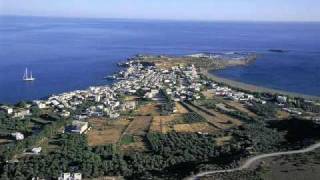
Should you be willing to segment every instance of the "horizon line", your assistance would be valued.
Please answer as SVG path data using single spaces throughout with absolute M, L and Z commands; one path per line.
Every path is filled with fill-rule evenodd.
M 0 17 L 25 17 L 46 18 L 51 18 L 72 19 L 86 19 L 107 20 L 119 20 L 140 21 L 162 21 L 183 22 L 208 22 L 206 23 L 213 22 L 238 22 L 259 23 L 320 23 L 320 20 L 313 21 L 313 20 L 308 21 L 298 20 L 244 20 L 233 20 L 229 19 L 224 20 L 220 19 L 213 20 L 197 19 L 180 19 L 152 18 L 139 18 L 119 17 L 97 17 L 71 16 L 52 16 L 32 15 L 27 15 L 7 14 L 0 14 Z

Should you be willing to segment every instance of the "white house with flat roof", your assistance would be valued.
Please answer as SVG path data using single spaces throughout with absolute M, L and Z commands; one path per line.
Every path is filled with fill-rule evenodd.
M 88 122 L 78 121 L 76 121 L 76 120 L 72 122 L 71 131 L 73 133 L 81 134 L 85 132 L 88 128 L 89 127 Z
M 62 173 L 58 178 L 58 180 L 82 180 L 82 174 L 80 173 L 71 173 L 67 172 L 69 173 Z
M 16 133 L 12 133 L 11 136 L 12 136 L 18 141 L 20 141 L 24 139 L 24 135 L 23 134 L 19 132 L 14 132 Z
M 6 114 L 11 115 L 13 112 L 13 108 L 8 106 L 0 106 L 0 110 L 5 112 Z

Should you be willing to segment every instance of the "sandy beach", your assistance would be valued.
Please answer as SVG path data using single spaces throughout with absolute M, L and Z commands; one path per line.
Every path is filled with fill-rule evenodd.
M 298 93 L 291 92 L 269 88 L 258 86 L 241 82 L 219 77 L 213 74 L 213 71 L 215 70 L 205 69 L 201 69 L 201 72 L 208 77 L 214 81 L 219 83 L 223 83 L 231 87 L 241 89 L 248 91 L 255 92 L 265 92 L 273 94 L 281 94 L 290 96 L 295 97 L 299 97 L 304 98 L 310 100 L 320 100 L 320 97 L 318 96 L 307 95 Z

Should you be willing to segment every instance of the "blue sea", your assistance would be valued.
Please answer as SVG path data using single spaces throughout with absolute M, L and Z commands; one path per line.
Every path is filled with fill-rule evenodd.
M 22 100 L 30 100 L 43 98 L 50 95 L 78 89 L 84 89 L 93 85 L 101 85 L 113 83 L 102 78 L 118 71 L 117 62 L 125 60 L 129 57 L 139 53 L 146 54 L 157 54 L 182 55 L 200 52 L 256 52 L 260 54 L 258 60 L 249 66 L 232 68 L 216 72 L 220 76 L 262 86 L 283 90 L 320 96 L 320 23 L 287 23 L 255 22 L 209 22 L 167 21 L 108 19 L 86 19 L 1 16 L 0 21 L 0 103 L 15 103 Z M 32 82 L 25 82 L 21 80 L 26 67 L 33 71 L 36 81 Z M 278 49 L 289 50 L 283 53 L 270 52 L 269 49 Z

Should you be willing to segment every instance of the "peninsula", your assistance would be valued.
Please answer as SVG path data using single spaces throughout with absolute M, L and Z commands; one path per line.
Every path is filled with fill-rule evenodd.
M 208 70 L 215 70 L 235 66 L 244 66 L 255 61 L 258 55 L 249 53 L 201 53 L 186 56 L 138 55 L 118 64 L 123 67 L 121 71 L 109 77 L 115 79 L 114 85 L 108 86 L 91 87 L 86 90 L 79 90 L 52 96 L 45 100 L 37 100 L 30 102 L 22 102 L 15 105 L 0 105 L 0 170 L 2 178 L 13 179 L 25 178 L 54 179 L 63 179 L 70 177 L 77 179 L 109 178 L 118 179 L 181 179 L 201 173 L 195 177 L 204 178 L 222 171 L 221 177 L 226 179 L 249 178 L 257 178 L 268 175 L 270 163 L 259 163 L 254 170 L 239 167 L 248 158 L 251 166 L 250 156 L 264 157 L 264 154 L 284 154 L 305 153 L 317 148 L 307 148 L 320 140 L 320 104 L 317 98 L 308 98 L 280 92 L 249 89 L 219 81 L 208 74 Z M 242 172 L 235 174 L 227 169 L 235 169 Z

